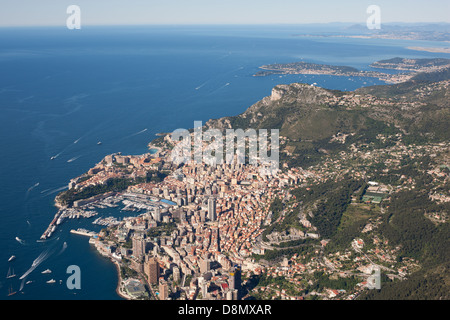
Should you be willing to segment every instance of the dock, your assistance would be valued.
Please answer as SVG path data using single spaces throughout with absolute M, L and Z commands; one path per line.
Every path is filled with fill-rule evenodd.
M 92 237 L 96 237 L 99 235 L 95 232 L 91 231 L 81 228 L 80 228 L 76 230 L 73 230 L 75 229 L 70 230 L 70 233 L 76 234 L 84 236 Z

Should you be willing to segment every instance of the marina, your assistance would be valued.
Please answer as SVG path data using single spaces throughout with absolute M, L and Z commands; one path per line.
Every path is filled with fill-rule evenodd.
M 114 217 L 108 217 L 106 218 L 97 218 L 94 222 L 93 220 L 92 224 L 104 226 L 115 226 L 121 223 Z
M 158 198 L 158 197 L 131 192 L 125 192 L 121 194 L 112 193 L 105 197 L 96 198 L 91 201 L 89 199 L 83 200 L 85 203 L 75 208 L 61 208 L 55 215 L 53 219 L 43 234 L 41 235 L 40 240 L 47 240 L 54 234 L 58 226 L 60 226 L 67 219 L 91 218 L 100 215 L 96 210 L 100 209 L 117 208 L 122 206 L 121 211 L 137 212 L 135 213 L 154 211 L 158 208 L 160 208 L 162 213 L 167 212 L 169 208 L 176 204 L 167 200 Z M 92 224 L 104 226 L 114 226 L 120 223 L 117 218 L 111 217 L 98 217 Z
M 41 240 L 45 240 L 51 237 L 56 230 L 57 226 L 61 225 L 66 219 L 90 218 L 95 216 L 99 214 L 95 211 L 89 210 L 85 210 L 78 208 L 77 209 L 73 208 L 64 208 L 66 209 L 61 209 L 55 214 L 54 218 L 40 238 Z

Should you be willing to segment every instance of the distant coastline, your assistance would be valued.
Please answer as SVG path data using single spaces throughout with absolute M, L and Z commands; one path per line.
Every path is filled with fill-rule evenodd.
M 317 75 L 329 75 L 351 77 L 371 77 L 376 78 L 387 83 L 401 83 L 409 80 L 419 73 L 433 72 L 438 70 L 442 70 L 450 67 L 450 59 L 439 58 L 425 59 L 416 59 L 395 57 L 391 59 L 376 61 L 369 66 L 377 69 L 388 69 L 401 71 L 401 73 L 392 74 L 373 70 L 359 70 L 355 68 L 347 66 L 339 66 L 313 63 L 304 61 L 280 64 L 271 64 L 258 67 L 262 70 L 252 75 L 256 77 L 261 77 L 273 75 L 298 74 Z
M 450 48 L 445 48 L 427 47 L 407 47 L 407 49 L 412 50 L 418 51 L 422 51 L 436 53 L 449 53 L 450 55 Z

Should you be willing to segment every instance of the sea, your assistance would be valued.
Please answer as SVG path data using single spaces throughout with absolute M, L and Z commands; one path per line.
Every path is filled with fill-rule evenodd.
M 49 240 L 42 242 L 38 240 L 55 215 L 54 197 L 68 186 L 69 180 L 84 173 L 109 154 L 119 152 L 132 155 L 148 152 L 147 144 L 162 132 L 171 132 L 179 128 L 192 128 L 195 120 L 205 122 L 213 118 L 238 115 L 271 92 L 274 85 L 298 82 L 312 84 L 326 88 L 349 91 L 365 86 L 385 84 L 373 78 L 302 75 L 277 75 L 265 77 L 253 77 L 261 65 L 302 61 L 357 67 L 362 70 L 371 70 L 369 65 L 374 61 L 396 57 L 424 58 L 429 57 L 448 57 L 448 55 L 408 50 L 408 46 L 425 47 L 445 46 L 438 42 L 343 38 L 315 36 L 303 37 L 298 35 L 319 32 L 324 35 L 336 32 L 313 26 L 175 26 L 83 26 L 81 30 L 69 30 L 64 27 L 46 27 L 0 28 L 0 299 L 45 300 L 119 300 L 116 290 L 118 279 L 115 265 L 97 253 L 86 237 L 70 233 L 71 229 L 84 228 L 98 232 L 102 228 L 92 224 L 93 219 L 66 220 Z M 66 282 L 70 275 L 67 271 L 72 264 L 80 268 L 81 289 L 69 289 Z M 114 216 L 122 219 L 135 213 L 109 208 L 99 210 L 99 216 Z M 7 279 L 8 272 L 17 275 Z M 52 273 L 41 273 L 48 268 Z M 7 262 L 13 254 L 16 258 Z M 56 283 L 47 283 L 52 278 Z

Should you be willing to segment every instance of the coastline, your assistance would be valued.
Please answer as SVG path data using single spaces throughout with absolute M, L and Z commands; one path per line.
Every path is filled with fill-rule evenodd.
M 450 48 L 445 48 L 427 47 L 406 47 L 407 49 L 417 51 L 422 51 L 434 53 L 450 53 Z
M 116 261 L 114 259 L 110 259 L 114 264 L 116 267 L 116 268 L 118 275 L 118 283 L 116 288 L 116 292 L 118 296 L 126 300 L 132 300 L 132 298 L 121 291 L 121 287 L 122 281 L 120 264 Z

